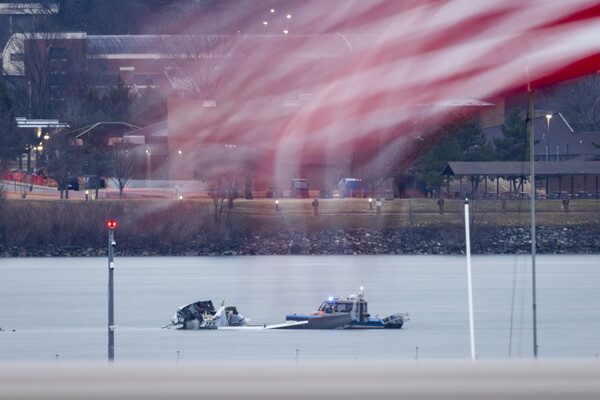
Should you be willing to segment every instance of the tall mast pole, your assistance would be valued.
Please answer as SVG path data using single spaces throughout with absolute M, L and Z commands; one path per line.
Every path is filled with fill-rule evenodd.
M 531 198 L 530 202 L 531 206 L 531 239 L 532 273 L 532 301 L 533 323 L 533 355 L 536 360 L 538 356 L 537 331 L 537 315 L 536 292 L 536 262 L 535 258 L 536 254 L 536 221 L 535 217 L 536 211 L 535 207 L 536 195 L 535 181 L 534 142 L 533 111 L 533 91 L 528 83 L 529 110 L 528 108 L 528 127 L 530 151 L 530 170 L 531 192 Z
M 474 327 L 472 283 L 471 249 L 470 246 L 470 227 L 469 204 L 468 199 L 465 199 L 464 207 L 465 229 L 466 256 L 467 258 L 467 272 L 468 294 L 469 327 L 470 335 L 470 340 L 471 360 L 476 362 L 475 338 Z

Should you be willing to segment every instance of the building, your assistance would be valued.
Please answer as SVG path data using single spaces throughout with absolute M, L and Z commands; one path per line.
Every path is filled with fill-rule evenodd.
M 537 116 L 533 118 L 534 140 L 535 140 L 534 149 L 536 160 L 541 161 L 587 161 L 595 159 L 600 155 L 600 149 L 593 144 L 595 143 L 600 144 L 600 133 L 592 132 L 575 132 L 561 114 L 558 112 Z M 501 124 L 485 127 L 483 131 L 491 144 L 494 138 L 502 138 Z
M 373 131 L 339 117 L 326 133 L 319 127 L 332 116 L 321 112 L 314 98 L 328 89 L 328 83 L 342 74 L 348 74 L 372 41 L 368 35 L 147 35 L 89 35 L 80 32 L 13 34 L 2 52 L 6 77 L 27 83 L 33 115 L 43 115 L 48 111 L 35 105 L 69 102 L 90 85 L 100 87 L 112 85 L 119 76 L 136 92 L 153 86 L 168 98 L 168 121 L 159 141 L 150 130 L 126 134 L 146 155 L 143 168 L 138 168 L 137 177 L 183 180 L 199 179 L 212 157 L 215 163 L 237 163 L 245 165 L 257 191 L 275 187 L 285 190 L 293 178 L 308 179 L 313 190 L 333 189 L 342 177 L 353 176 L 354 152 L 370 147 L 385 148 L 395 141 L 399 130 L 411 129 L 405 126 Z M 414 104 L 415 115 L 429 107 L 477 111 L 485 124 L 500 123 L 504 112 L 503 98 L 489 100 L 465 99 L 430 105 Z M 307 107 L 318 108 L 309 121 L 301 111 Z M 368 108 L 376 106 L 367 102 L 360 106 Z M 349 104 L 344 113 L 357 106 Z M 251 64 L 262 68 L 246 68 Z
M 449 162 L 442 172 L 444 176 L 458 178 L 459 184 L 456 192 L 452 193 L 449 178 L 446 193 L 449 197 L 464 198 L 501 198 L 510 199 L 527 198 L 531 193 L 531 187 L 530 183 L 525 188 L 524 181 L 530 177 L 530 166 L 528 162 Z M 600 162 L 584 161 L 565 161 L 561 162 L 539 161 L 535 163 L 536 189 L 536 196 L 540 198 L 600 198 Z M 504 184 L 510 180 L 516 180 L 519 188 L 515 191 L 511 186 Z
M 129 151 L 134 158 L 132 176 L 133 179 L 155 180 L 167 180 L 171 179 L 169 164 L 167 133 L 167 121 L 155 124 L 123 134 L 122 143 Z
M 55 119 L 30 119 L 23 117 L 16 118 L 18 128 L 21 133 L 29 144 L 22 155 L 17 159 L 19 170 L 25 170 L 28 172 L 42 168 L 45 160 L 43 151 L 45 142 L 56 132 L 66 128 L 68 125 Z
M 600 193 L 599 181 L 600 173 L 600 163 L 596 162 L 600 155 L 600 150 L 597 146 L 600 142 L 600 133 L 590 132 L 575 132 L 561 113 L 539 113 L 533 118 L 536 189 L 538 196 L 546 198 L 579 197 L 597 197 Z M 442 172 L 447 178 L 445 192 L 451 197 L 508 198 L 527 197 L 531 191 L 530 183 L 526 182 L 529 178 L 530 171 L 528 162 L 516 161 L 493 161 L 491 162 L 449 162 Z M 491 144 L 494 139 L 503 137 L 501 125 L 495 125 L 484 128 L 484 133 Z M 508 181 L 515 181 L 518 187 L 516 190 Z M 450 186 L 450 178 L 455 178 L 454 184 Z
M 57 61 L 67 60 L 71 64 L 84 68 L 92 84 L 96 86 L 113 85 L 119 75 L 134 91 L 150 87 L 158 88 L 167 97 L 202 97 L 210 99 L 234 95 L 216 87 L 217 75 L 232 74 L 245 62 L 277 63 L 286 60 L 300 63 L 299 68 L 310 69 L 339 65 L 340 59 L 353 56 L 354 46 L 359 46 L 359 38 L 352 46 L 344 37 L 337 35 L 134 35 L 88 35 L 83 32 L 59 32 L 55 33 L 14 33 L 8 40 L 3 51 L 3 72 L 6 77 L 14 79 L 45 79 L 42 74 L 68 73 Z M 313 82 L 318 77 L 309 73 L 277 89 L 281 93 L 288 89 L 299 88 Z M 254 97 L 274 96 L 272 86 L 252 92 Z M 49 66 L 40 70 L 40 65 Z
M 0 47 L 4 47 L 9 38 L 14 34 L 30 31 L 35 26 L 43 22 L 50 16 L 58 12 L 58 6 L 54 3 L 43 3 L 25 2 L 21 3 L 17 2 L 11 3 L 0 2 Z

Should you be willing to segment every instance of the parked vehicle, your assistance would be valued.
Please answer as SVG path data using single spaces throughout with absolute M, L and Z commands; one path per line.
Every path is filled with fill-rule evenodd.
M 342 178 L 338 184 L 338 189 L 340 192 L 340 197 L 344 198 L 348 198 L 361 197 L 362 195 L 362 184 L 360 179 L 356 178 Z
M 309 184 L 307 179 L 291 179 L 291 185 L 290 198 L 309 198 Z

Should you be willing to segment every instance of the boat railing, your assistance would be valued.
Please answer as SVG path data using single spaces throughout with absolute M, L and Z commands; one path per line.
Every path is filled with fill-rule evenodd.
M 398 313 L 391 315 L 382 319 L 383 324 L 391 323 L 397 321 L 401 321 L 405 322 L 409 320 L 409 316 L 408 313 Z

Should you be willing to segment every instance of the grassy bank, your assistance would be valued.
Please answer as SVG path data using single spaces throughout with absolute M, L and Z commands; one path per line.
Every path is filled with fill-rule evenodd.
M 399 199 L 382 202 L 379 216 L 375 201 L 370 205 L 366 199 L 319 199 L 319 215 L 315 217 L 311 199 L 280 199 L 277 207 L 273 199 L 236 200 L 229 218 L 219 224 L 214 221 L 212 201 L 208 199 L 190 201 L 154 200 L 61 201 L 9 200 L 2 202 L 0 218 L 0 235 L 4 246 L 32 248 L 48 246 L 98 249 L 106 247 L 106 233 L 105 222 L 110 219 L 118 220 L 117 236 L 120 243 L 129 248 L 146 249 L 170 246 L 198 247 L 212 249 L 241 246 L 250 237 L 293 232 L 311 234 L 326 231 L 342 231 L 353 232 L 359 230 L 375 231 L 400 230 L 409 232 L 407 242 L 417 229 L 423 229 L 445 238 L 453 238 L 457 248 L 464 223 L 464 202 L 459 200 L 446 200 L 444 213 L 440 214 L 436 199 Z M 505 212 L 501 200 L 471 201 L 472 231 L 476 241 L 480 232 L 493 232 L 497 227 L 529 227 L 530 219 L 528 200 L 512 200 L 505 203 Z M 571 200 L 569 213 L 564 213 L 561 200 L 543 200 L 536 203 L 537 225 L 545 227 L 579 227 L 583 229 L 600 226 L 600 202 L 596 200 Z
M 381 214 L 377 215 L 375 202 L 370 206 L 367 199 L 331 199 L 319 200 L 319 216 L 315 217 L 313 213 L 312 200 L 280 199 L 278 208 L 276 212 L 274 200 L 240 200 L 236 203 L 235 216 L 251 225 L 268 226 L 280 229 L 288 229 L 295 226 L 308 231 L 331 229 L 379 229 L 418 226 L 443 227 L 449 225 L 464 224 L 464 200 L 445 200 L 444 213 L 440 214 L 436 199 L 399 199 L 381 202 Z M 569 212 L 565 214 L 561 200 L 545 200 L 536 202 L 536 212 L 537 224 L 545 226 L 572 226 L 600 222 L 600 200 L 572 200 L 569 205 Z M 488 226 L 526 226 L 530 224 L 530 200 L 511 200 L 505 202 L 505 212 L 501 200 L 470 200 L 470 212 L 473 218 L 473 224 L 482 224 Z
M 216 229 L 207 210 L 207 204 L 175 203 L 152 201 L 109 201 L 87 202 L 59 201 L 15 201 L 6 201 L 1 223 L 5 244 L 11 246 L 35 245 L 78 246 L 91 247 L 104 246 L 106 238 L 105 222 L 110 219 L 118 220 L 119 225 L 118 230 L 120 239 L 132 244 L 157 245 L 164 243 L 181 243 L 208 231 Z
M 104 223 L 109 219 L 119 220 L 119 235 L 133 242 L 164 243 L 182 243 L 204 234 L 230 235 L 240 231 L 253 232 L 291 230 L 308 232 L 335 229 L 386 229 L 402 227 L 440 227 L 463 224 L 464 202 L 459 200 L 445 200 L 444 214 L 440 214 L 436 199 L 399 199 L 381 202 L 381 214 L 377 215 L 375 201 L 370 208 L 368 201 L 363 199 L 319 199 L 319 216 L 313 216 L 312 200 L 280 199 L 276 210 L 275 201 L 270 199 L 248 200 L 236 200 L 229 220 L 217 225 L 213 217 L 212 202 L 208 199 L 192 201 L 152 200 L 66 201 L 7 200 L 3 206 L 1 220 L 5 242 L 11 246 L 33 241 L 38 244 L 96 244 L 105 237 Z M 545 200 L 536 202 L 536 211 L 537 224 L 543 226 L 570 226 L 600 223 L 600 200 L 571 200 L 568 213 L 564 213 L 561 200 Z M 469 203 L 474 225 L 495 226 L 526 226 L 530 223 L 529 200 L 512 200 L 506 202 L 506 212 L 502 212 L 502 202 L 498 200 L 477 200 Z

